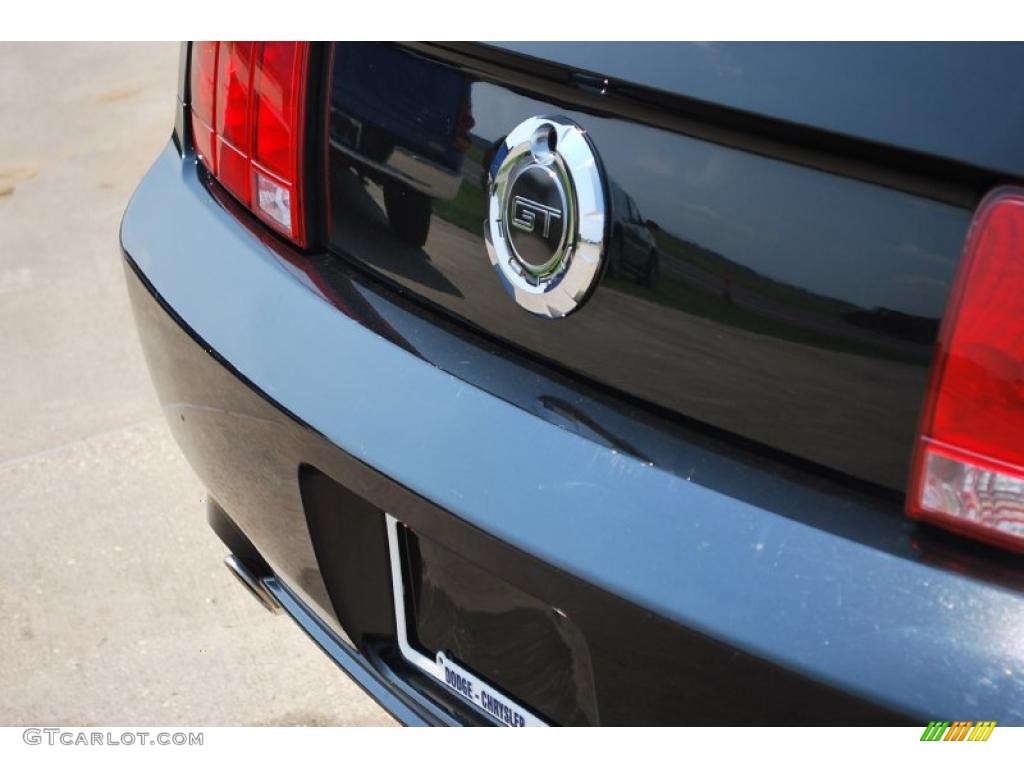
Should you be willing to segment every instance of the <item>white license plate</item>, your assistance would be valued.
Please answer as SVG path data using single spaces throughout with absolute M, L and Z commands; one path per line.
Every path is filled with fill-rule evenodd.
M 435 678 L 457 695 L 484 713 L 498 724 L 512 727 L 547 726 L 546 722 L 447 656 L 444 652 L 440 652 L 432 659 L 410 644 L 407 633 L 402 561 L 398 541 L 398 521 L 388 514 L 386 517 L 393 582 L 397 638 L 402 656 L 425 673 Z

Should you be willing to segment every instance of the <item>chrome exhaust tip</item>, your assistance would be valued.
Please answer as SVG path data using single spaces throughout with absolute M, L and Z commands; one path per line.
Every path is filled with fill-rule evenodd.
M 255 599 L 272 614 L 278 614 L 282 612 L 282 607 L 276 599 L 262 584 L 244 563 L 233 554 L 225 558 L 224 563 L 227 568 Z

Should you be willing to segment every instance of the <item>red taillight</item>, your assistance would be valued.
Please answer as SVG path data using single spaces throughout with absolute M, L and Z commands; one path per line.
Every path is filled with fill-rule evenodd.
M 988 196 L 981 204 L 969 231 L 964 254 L 946 311 L 915 456 L 908 499 L 908 514 L 975 538 L 1024 553 L 1024 189 L 1001 189 Z
M 303 247 L 307 243 L 302 190 L 303 141 L 302 137 L 305 109 L 305 84 L 309 44 L 294 42 L 194 42 L 192 49 L 191 87 L 193 143 L 197 156 L 224 187 L 268 224 Z
M 216 119 L 214 127 L 217 147 L 217 166 L 216 175 L 223 185 L 245 205 L 250 205 L 250 164 L 252 137 L 252 122 L 250 118 L 251 83 L 253 42 L 222 42 L 219 48 L 217 68 L 215 110 Z
M 214 126 L 215 90 L 218 44 L 214 42 L 200 42 L 193 42 L 191 57 L 191 103 L 193 146 L 198 157 L 212 173 L 216 173 L 216 156 L 213 145 L 214 139 Z

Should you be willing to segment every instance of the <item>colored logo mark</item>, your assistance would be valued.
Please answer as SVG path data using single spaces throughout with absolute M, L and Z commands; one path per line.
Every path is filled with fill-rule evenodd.
M 930 721 L 921 737 L 920 741 L 987 741 L 997 724 L 996 721 L 978 721 L 977 723 L 969 721 L 958 721 L 951 723 L 947 721 Z

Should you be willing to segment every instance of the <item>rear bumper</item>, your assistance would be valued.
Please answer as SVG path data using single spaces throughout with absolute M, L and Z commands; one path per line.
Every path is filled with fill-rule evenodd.
M 587 674 L 580 723 L 855 723 L 963 719 L 1024 723 L 1024 595 L 1010 584 L 974 578 L 778 512 L 787 497 L 765 493 L 764 505 L 695 482 L 572 432 L 431 364 L 421 352 L 438 338 L 397 335 L 392 324 L 405 311 L 354 275 L 347 304 L 329 296 L 285 253 L 239 223 L 199 180 L 194 163 L 169 145 L 144 179 L 127 210 L 120 235 L 137 324 L 165 414 L 186 456 L 266 567 L 266 582 L 288 611 L 341 666 L 404 723 L 474 722 L 474 717 L 400 664 L 388 643 L 387 605 L 343 605 L 357 620 L 339 621 L 339 598 L 318 526 L 330 526 L 330 504 L 312 511 L 302 468 L 314 468 L 359 500 L 481 562 L 498 563 L 508 578 L 553 605 L 572 606 Z M 826 505 L 833 496 L 815 492 L 800 503 Z M 379 575 L 368 577 L 367 603 L 379 584 Z M 862 502 L 853 496 L 834 503 L 853 508 Z

